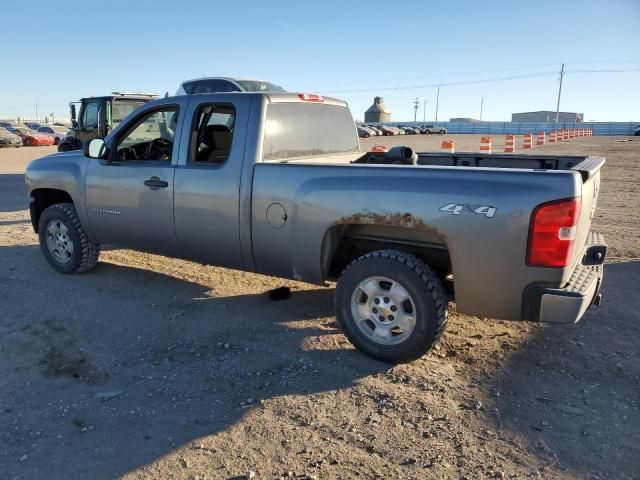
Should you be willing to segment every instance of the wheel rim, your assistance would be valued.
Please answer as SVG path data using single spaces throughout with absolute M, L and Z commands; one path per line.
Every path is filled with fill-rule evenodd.
M 414 301 L 405 287 L 398 282 L 386 277 L 375 276 L 366 278 L 354 290 L 351 300 L 351 307 L 352 315 L 360 331 L 373 341 L 382 345 L 395 345 L 404 341 L 413 333 L 416 323 L 416 310 Z
M 73 243 L 70 237 L 68 227 L 60 220 L 52 220 L 47 225 L 45 234 L 46 238 L 46 245 L 49 252 L 55 260 L 61 264 L 66 264 L 72 261 L 73 255 Z

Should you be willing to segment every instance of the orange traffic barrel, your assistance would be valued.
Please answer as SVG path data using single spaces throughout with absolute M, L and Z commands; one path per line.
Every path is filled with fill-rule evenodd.
M 544 131 L 540 132 L 538 132 L 537 137 L 536 145 L 545 145 L 546 135 Z
M 515 136 L 510 134 L 507 134 L 505 138 L 505 147 L 504 152 L 507 153 L 511 153 L 515 151 Z
M 523 149 L 532 149 L 533 147 L 533 135 L 531 134 L 524 134 L 523 137 Z
M 551 129 L 549 139 L 549 143 L 555 143 L 556 141 L 556 131 Z
M 453 140 L 446 140 L 442 141 L 441 146 L 442 150 L 447 152 L 450 153 L 455 153 L 455 145 Z
M 480 151 L 483 152 L 492 153 L 492 144 L 491 137 L 482 137 L 481 140 L 480 147 Z

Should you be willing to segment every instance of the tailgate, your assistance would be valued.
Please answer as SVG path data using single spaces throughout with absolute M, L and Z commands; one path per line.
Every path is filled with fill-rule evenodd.
M 581 261 L 585 246 L 590 234 L 591 224 L 594 217 L 600 186 L 600 171 L 605 162 L 605 157 L 600 157 L 590 156 L 578 164 L 572 167 L 572 170 L 579 172 L 582 179 L 580 216 L 578 224 L 578 229 L 576 233 L 576 241 L 571 264 L 573 268 L 577 263 Z

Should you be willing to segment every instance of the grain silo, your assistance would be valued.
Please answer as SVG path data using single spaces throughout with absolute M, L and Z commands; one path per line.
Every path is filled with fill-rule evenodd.
M 364 119 L 366 123 L 380 123 L 389 122 L 391 113 L 385 106 L 382 97 L 375 96 L 373 105 L 366 110 L 364 115 Z

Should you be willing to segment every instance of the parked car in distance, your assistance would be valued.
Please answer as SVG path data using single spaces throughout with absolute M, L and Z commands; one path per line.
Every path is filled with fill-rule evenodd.
M 419 134 L 420 132 L 420 130 L 410 126 L 409 126 L 402 125 L 397 127 L 399 128 L 405 132 L 405 134 L 413 135 L 415 134 Z
M 16 128 L 22 126 L 17 123 L 4 121 L 5 122 L 0 122 L 0 127 L 3 128 L 9 129 L 10 128 Z
M 40 123 L 32 122 L 23 122 L 23 125 L 35 131 L 36 131 L 42 126 Z
M 42 126 L 36 130 L 37 132 L 52 137 L 54 140 L 54 145 L 58 145 L 58 144 L 68 133 L 69 129 L 65 127 L 53 125 L 51 126 Z
M 17 127 L 9 129 L 9 130 L 19 136 L 22 140 L 22 144 L 26 146 L 48 146 L 53 145 L 54 141 L 52 137 L 39 133 L 33 130 L 26 127 Z
M 270 82 L 259 80 L 239 77 L 235 78 L 227 77 L 208 77 L 204 78 L 194 79 L 182 82 L 176 93 L 176 96 L 183 95 L 214 93 L 245 92 L 257 92 L 261 93 L 272 92 L 286 92 L 283 88 Z
M 22 139 L 17 135 L 6 128 L 0 127 L 0 147 L 7 147 L 11 146 L 16 147 L 22 147 Z
M 422 125 L 420 128 L 420 132 L 423 134 L 441 134 L 443 135 L 447 133 L 447 130 L 443 127 L 437 125 L 431 124 L 427 124 L 429 125 Z
M 634 135 L 636 136 L 640 136 L 640 125 L 639 125 L 635 127 L 634 131 Z
M 367 125 L 367 129 L 368 128 L 374 132 L 377 136 L 382 136 L 383 134 L 382 130 L 379 127 L 375 126 Z
M 397 134 L 396 130 L 392 127 L 390 127 L 385 125 L 381 125 L 376 128 L 379 128 L 384 136 L 390 136 L 397 135 Z
M 360 126 L 357 126 L 358 136 L 362 138 L 368 138 L 373 135 L 372 134 L 370 130 L 368 128 Z

